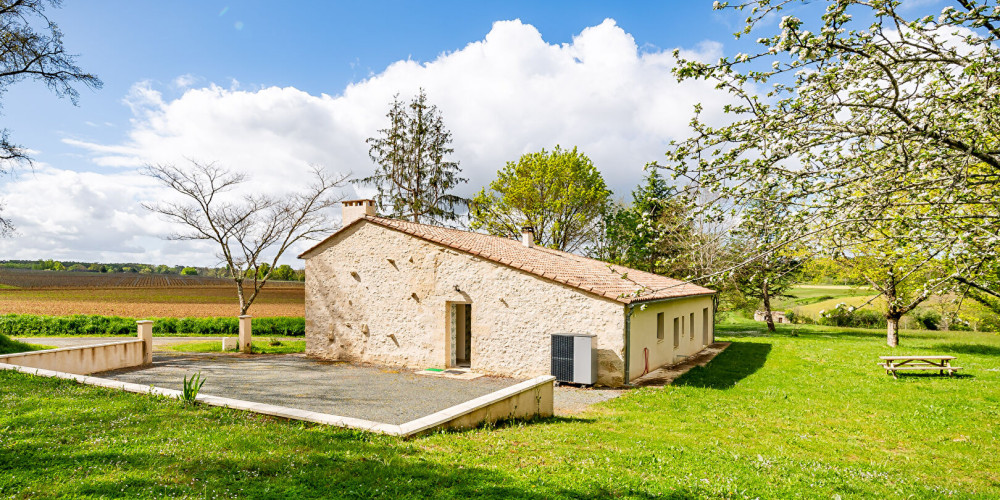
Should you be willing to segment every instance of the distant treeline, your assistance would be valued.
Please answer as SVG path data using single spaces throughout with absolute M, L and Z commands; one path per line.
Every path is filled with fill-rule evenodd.
M 15 337 L 26 336 L 77 335 L 110 335 L 133 336 L 137 334 L 136 318 L 93 315 L 51 316 L 8 314 L 0 316 L 0 334 Z M 212 335 L 237 335 L 239 331 L 237 317 L 223 317 L 219 318 L 146 318 L 153 320 L 153 334 L 173 334 L 178 333 Z M 303 317 L 262 317 L 252 319 L 252 328 L 254 336 L 305 336 L 305 323 Z
M 176 266 L 143 264 L 139 263 L 99 263 L 93 262 L 59 261 L 49 259 L 32 261 L 22 260 L 10 260 L 0 261 L 0 268 L 77 272 L 115 273 L 161 274 L 194 275 L 224 278 L 230 278 L 228 269 L 224 267 L 216 268 L 174 265 Z M 297 270 L 288 265 L 276 266 L 269 279 L 283 281 L 305 281 L 305 269 Z M 271 267 L 264 263 L 258 273 L 258 277 L 263 277 Z

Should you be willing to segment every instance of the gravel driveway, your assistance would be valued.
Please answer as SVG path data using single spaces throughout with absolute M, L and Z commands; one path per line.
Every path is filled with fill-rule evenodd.
M 414 374 L 412 370 L 322 361 L 306 357 L 302 354 L 278 355 L 202 354 L 162 353 L 157 352 L 152 367 L 98 373 L 93 376 L 146 385 L 181 390 L 183 378 L 199 372 L 206 381 L 200 393 L 210 395 L 296 408 L 393 424 L 401 424 L 518 383 L 519 379 L 484 377 L 472 380 L 459 380 Z

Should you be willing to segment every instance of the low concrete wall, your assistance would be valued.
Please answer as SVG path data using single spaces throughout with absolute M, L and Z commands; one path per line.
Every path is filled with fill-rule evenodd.
M 410 436 L 441 429 L 462 429 L 475 427 L 483 423 L 512 419 L 520 419 L 540 417 L 548 417 L 553 415 L 554 386 L 555 376 L 540 376 L 460 404 L 427 416 L 400 425 L 402 435 Z
M 197 396 L 197 401 L 209 405 L 230 408 L 286 418 L 403 437 L 409 437 L 439 429 L 475 427 L 481 423 L 513 418 L 527 418 L 553 416 L 553 388 L 555 377 L 541 376 L 401 425 L 395 425 L 304 410 L 201 394 Z M 181 391 L 43 369 L 8 364 L 0 358 L 0 370 L 12 370 L 39 376 L 75 380 L 79 383 L 145 394 L 154 394 L 179 399 L 182 395 Z
M 64 348 L 0 355 L 0 363 L 76 374 L 86 374 L 137 366 L 146 364 L 146 354 L 153 349 L 143 339 L 133 339 L 86 346 Z

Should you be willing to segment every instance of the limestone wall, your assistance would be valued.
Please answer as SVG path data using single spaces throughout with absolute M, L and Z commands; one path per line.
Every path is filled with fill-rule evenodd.
M 615 302 L 367 222 L 362 222 L 336 235 L 306 261 L 306 326 L 307 354 L 318 357 L 421 368 L 445 368 L 451 361 L 450 303 L 472 303 L 472 367 L 476 372 L 517 377 L 531 377 L 550 374 L 550 333 L 596 333 L 599 352 L 599 384 L 620 385 L 623 380 L 624 331 L 624 305 Z
M 648 349 L 649 370 L 652 371 L 661 366 L 678 362 L 685 357 L 696 353 L 714 341 L 714 326 L 712 296 L 701 296 L 649 303 L 643 310 L 638 304 L 634 307 L 630 325 L 630 357 L 629 378 L 634 380 L 643 374 L 646 363 L 646 353 L 643 349 Z M 663 340 L 657 337 L 659 314 L 663 318 Z M 677 348 L 674 344 L 674 329 L 676 323 L 677 329 Z

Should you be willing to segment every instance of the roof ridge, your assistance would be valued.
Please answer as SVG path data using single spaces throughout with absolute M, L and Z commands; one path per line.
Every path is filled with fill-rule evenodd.
M 539 246 L 527 247 L 517 239 L 454 228 L 426 224 L 371 215 L 365 215 L 346 225 L 318 244 L 302 253 L 300 257 L 305 258 L 331 240 L 339 233 L 363 220 L 449 248 L 491 261 L 568 286 L 625 304 L 662 299 L 711 294 L 716 292 L 689 282 L 610 263 L 573 253 Z

